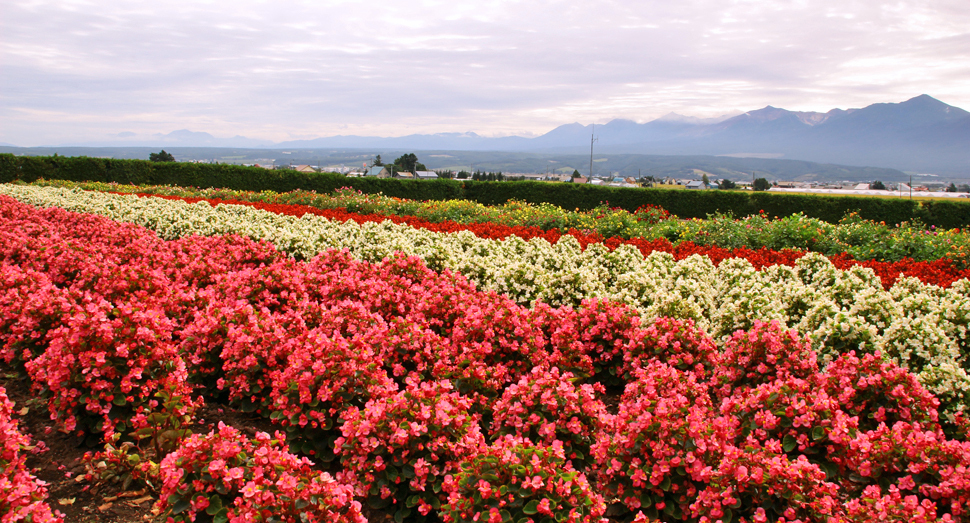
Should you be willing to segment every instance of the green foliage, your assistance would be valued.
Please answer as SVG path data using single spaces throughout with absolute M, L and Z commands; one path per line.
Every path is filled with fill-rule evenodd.
M 753 191 L 767 191 L 771 186 L 767 179 L 763 178 L 756 178 L 753 183 Z
M 427 169 L 424 164 L 418 162 L 417 156 L 413 153 L 408 153 L 396 158 L 393 164 L 395 172 L 414 172 L 417 170 L 423 171 Z
M 149 160 L 153 162 L 175 162 L 176 160 L 174 156 L 170 153 L 169 153 L 164 150 L 162 150 L 158 153 L 151 153 L 149 156 Z

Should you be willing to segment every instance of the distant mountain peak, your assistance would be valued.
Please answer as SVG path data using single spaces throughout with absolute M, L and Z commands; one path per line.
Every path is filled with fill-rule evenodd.
M 173 131 L 167 134 L 163 134 L 157 135 L 166 140 L 212 140 L 216 137 L 206 132 L 191 131 L 187 129 L 181 129 L 179 130 Z
M 674 112 L 669 112 L 654 121 L 673 123 L 679 123 L 693 125 L 709 125 L 719 123 L 735 116 L 735 114 L 724 115 L 710 118 L 703 118 L 699 117 L 682 115 Z
M 733 120 L 763 123 L 787 117 L 795 118 L 803 124 L 810 126 L 815 126 L 823 123 L 831 117 L 836 114 L 831 111 L 828 113 L 791 111 L 781 108 L 777 108 L 769 105 L 761 109 L 750 111 L 729 120 L 728 123 Z

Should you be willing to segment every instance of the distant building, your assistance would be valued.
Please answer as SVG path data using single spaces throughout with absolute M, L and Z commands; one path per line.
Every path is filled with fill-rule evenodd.
M 439 177 L 436 172 L 430 171 L 416 171 L 415 176 L 419 179 L 438 179 Z
M 411 172 L 403 171 L 399 172 L 394 173 L 394 177 L 399 178 L 409 179 L 413 179 L 416 177 Z
M 690 180 L 684 185 L 688 189 L 706 189 L 704 182 L 700 180 Z
M 310 173 L 314 173 L 317 172 L 312 166 L 308 165 L 297 165 L 292 168 L 298 172 Z
M 389 178 L 390 174 L 385 166 L 374 166 L 365 172 L 365 176 L 383 178 Z

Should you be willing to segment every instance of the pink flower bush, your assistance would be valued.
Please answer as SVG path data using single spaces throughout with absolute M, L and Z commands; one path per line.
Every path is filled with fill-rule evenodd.
M 965 517 L 970 503 L 970 442 L 948 440 L 938 427 L 930 428 L 913 423 L 897 422 L 891 427 L 882 424 L 875 430 L 859 433 L 831 458 L 841 468 L 852 472 L 855 486 L 870 485 L 893 486 L 907 496 L 915 496 L 921 506 L 924 499 L 933 504 L 940 513 L 947 512 L 953 516 Z M 843 483 L 850 491 L 852 485 Z
M 591 450 L 596 462 L 597 485 L 607 497 L 616 497 L 631 510 L 660 508 L 673 518 L 680 518 L 690 512 L 690 506 L 698 494 L 698 486 L 703 484 L 702 472 L 712 464 L 719 462 L 727 444 L 736 432 L 736 421 L 718 416 L 710 398 L 708 386 L 689 371 L 682 371 L 660 362 L 654 361 L 635 371 L 636 379 L 626 387 L 617 414 L 610 425 L 606 426 Z
M 721 357 L 716 346 L 710 336 L 696 328 L 693 319 L 682 320 L 658 316 L 650 326 L 629 333 L 631 339 L 623 354 L 623 373 L 628 379 L 632 379 L 635 368 L 644 366 L 652 361 L 660 361 L 683 371 L 692 371 L 699 377 L 707 376 L 720 363 Z
M 326 523 L 367 523 L 360 512 L 361 504 L 354 500 L 352 488 L 335 481 L 328 473 L 313 471 L 311 462 L 286 451 L 284 436 L 278 432 L 274 439 L 265 433 L 258 433 L 252 441 L 236 430 L 220 423 L 217 432 L 191 437 L 161 462 L 162 488 L 156 508 L 169 523 L 205 520 L 240 522 L 247 521 L 275 521 L 295 523 L 313 522 Z
M 108 438 L 116 431 L 124 433 L 134 415 L 144 409 L 151 409 L 155 392 L 165 389 L 181 396 L 189 396 L 190 390 L 185 382 L 187 370 L 172 341 L 172 323 L 161 310 L 137 302 L 113 304 L 93 296 L 84 296 L 61 327 L 49 333 L 50 345 L 44 353 L 25 365 L 36 387 L 50 396 L 49 403 L 52 418 L 66 431 L 76 431 L 89 435 L 104 433 Z
M 398 387 L 379 364 L 372 348 L 371 339 L 366 336 L 346 337 L 336 329 L 322 326 L 290 339 L 285 343 L 294 345 L 285 364 L 271 374 L 272 385 L 267 408 L 271 418 L 277 420 L 291 432 L 291 448 L 295 444 L 302 445 L 302 451 L 327 462 L 333 458 L 334 442 L 339 435 L 339 427 L 344 421 L 343 414 L 351 408 L 361 408 L 372 399 L 386 398 L 398 392 Z
M 733 521 L 735 510 L 740 517 L 754 521 L 827 521 L 841 512 L 837 485 L 826 481 L 826 473 L 802 455 L 791 461 L 776 444 L 761 448 L 748 448 L 744 450 L 729 446 L 718 464 L 702 471 L 700 475 L 706 486 L 690 506 L 690 517 L 701 523 L 712 523 L 716 521 Z
M 588 375 L 582 372 L 585 362 L 580 361 L 578 365 L 563 365 L 557 362 L 550 363 L 582 377 L 591 377 L 608 385 L 618 385 L 624 383 L 622 376 L 622 365 L 626 354 L 634 350 L 633 346 L 640 328 L 640 318 L 635 310 L 620 304 L 600 299 L 585 299 L 575 310 L 565 307 L 555 323 L 550 322 L 550 343 L 554 353 L 566 355 L 577 354 L 589 359 L 592 373 Z M 575 358 L 565 357 L 566 362 Z
M 908 523 L 933 523 L 954 521 L 948 514 L 941 518 L 937 518 L 937 508 L 935 504 L 925 499 L 921 501 L 915 495 L 905 495 L 894 485 L 890 486 L 888 493 L 884 494 L 878 486 L 870 485 L 864 491 L 861 497 L 849 501 L 845 507 L 846 515 L 843 521 L 854 523 L 868 523 L 874 521 Z
M 478 455 L 486 444 L 479 428 L 478 415 L 468 414 L 473 402 L 454 391 L 449 382 L 436 381 L 419 383 L 410 379 L 406 388 L 394 396 L 369 401 L 362 413 L 353 408 L 344 414 L 346 421 L 341 428 L 342 436 L 336 440 L 336 451 L 344 468 L 341 478 L 356 485 L 358 495 L 366 498 L 374 508 L 387 506 L 401 518 L 411 517 L 421 520 L 433 510 L 439 509 L 446 495 L 441 491 L 445 476 L 457 474 L 461 461 Z
M 552 446 L 557 440 L 568 458 L 578 465 L 593 461 L 589 449 L 596 436 L 610 420 L 603 403 L 597 397 L 597 393 L 604 394 L 603 385 L 575 385 L 576 378 L 569 372 L 562 373 L 556 368 L 547 369 L 536 367 L 516 384 L 509 386 L 494 406 L 491 430 L 493 439 L 503 435 L 515 435 L 546 446 Z
M 544 349 L 541 333 L 530 319 L 527 309 L 517 306 L 508 298 L 489 293 L 480 293 L 475 301 L 467 300 L 464 310 L 451 327 L 447 345 L 442 346 L 432 374 L 435 379 L 450 379 L 461 393 L 473 393 L 488 405 L 509 385 L 516 382 L 537 363 L 544 362 L 549 354 Z
M 5 388 L 0 387 L 0 523 L 11 523 L 19 521 L 28 521 L 36 523 L 58 523 L 62 521 L 62 517 L 51 510 L 47 502 L 47 489 L 45 483 L 33 476 L 27 467 L 25 451 L 31 449 L 30 438 L 19 431 L 18 423 L 13 417 L 13 403 L 8 399 Z
M 740 427 L 737 437 L 747 445 L 752 443 L 760 445 L 772 440 L 781 442 L 783 450 L 793 459 L 800 454 L 824 452 L 828 443 L 827 433 L 831 428 L 834 413 L 839 407 L 829 396 L 815 387 L 812 382 L 792 377 L 763 384 L 753 388 L 743 388 L 721 402 L 720 409 L 721 414 L 738 420 Z
M 817 381 L 823 390 L 838 403 L 840 409 L 849 415 L 858 417 L 860 430 L 873 430 L 883 423 L 891 427 L 898 421 L 916 422 L 933 426 L 939 421 L 938 411 L 939 401 L 919 383 L 916 377 L 904 368 L 882 359 L 879 354 L 866 354 L 859 358 L 853 351 L 841 356 L 831 363 Z
M 537 445 L 526 439 L 508 435 L 502 437 L 478 454 L 462 462 L 460 471 L 446 478 L 443 487 L 448 494 L 448 502 L 441 507 L 441 516 L 446 523 L 475 522 L 509 523 L 522 521 L 545 520 L 580 523 L 599 523 L 605 510 L 604 498 L 592 490 L 584 475 L 573 468 L 560 442 L 556 441 L 550 446 Z
M 767 323 L 755 320 L 753 328 L 747 331 L 736 331 L 725 344 L 719 380 L 725 387 L 720 397 L 726 396 L 739 387 L 756 387 L 761 384 L 791 377 L 803 379 L 809 379 L 818 373 L 817 356 L 807 340 L 802 338 L 793 330 L 786 330 L 777 320 Z
M 46 274 L 14 265 L 2 264 L 0 268 L 0 328 L 0 359 L 20 372 L 24 372 L 24 364 L 42 354 L 49 342 L 48 333 L 61 325 L 72 309 L 73 303 L 66 291 L 53 285 Z

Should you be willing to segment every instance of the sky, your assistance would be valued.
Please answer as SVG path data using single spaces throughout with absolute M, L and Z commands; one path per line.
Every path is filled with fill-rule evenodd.
M 487 136 L 537 136 L 565 123 L 604 123 L 619 117 L 645 123 L 670 112 L 703 118 L 771 106 L 815 112 L 902 101 L 925 93 L 954 106 L 970 109 L 970 3 L 966 0 L 913 1 L 825 0 L 798 1 L 666 0 L 567 1 L 523 0 L 251 1 L 247 0 L 87 1 L 3 0 L 0 10 L 0 142 L 23 146 L 83 143 L 118 137 L 133 139 L 181 129 L 278 141 L 338 135 L 397 136 L 419 133 L 472 132 Z

